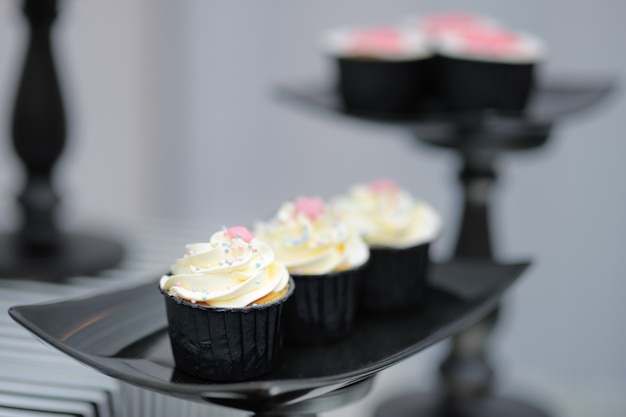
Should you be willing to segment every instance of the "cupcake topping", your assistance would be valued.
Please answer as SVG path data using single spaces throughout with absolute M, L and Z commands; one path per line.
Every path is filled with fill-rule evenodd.
M 164 275 L 160 281 L 161 288 L 170 294 L 194 303 L 200 302 L 217 307 L 244 307 L 273 292 L 280 292 L 288 285 L 289 275 L 285 267 L 276 261 L 272 249 L 266 244 L 256 239 L 250 231 L 244 227 L 232 227 L 213 234 L 209 242 L 188 244 L 184 257 L 177 260 L 170 268 L 170 275 Z
M 275 251 L 276 259 L 285 264 L 291 273 L 302 275 L 321 275 L 343 270 L 355 268 L 364 264 L 369 257 L 369 251 L 357 232 L 338 220 L 334 214 L 328 211 L 323 201 L 318 198 L 302 198 L 292 202 L 288 202 L 282 205 L 274 217 L 268 221 L 258 223 L 255 231 L 258 236 L 269 243 Z
M 242 239 L 245 243 L 250 243 L 254 237 L 252 233 L 246 228 L 241 226 L 236 226 L 228 229 L 224 232 L 233 239 L 237 238 Z
M 431 52 L 424 35 L 418 30 L 406 28 L 381 26 L 379 27 L 355 28 L 340 29 L 329 32 L 324 39 L 326 48 L 331 54 L 348 57 L 387 60 L 404 60 L 430 57 Z
M 543 58 L 545 54 L 545 49 L 541 41 L 533 36 L 498 27 L 474 26 L 455 31 L 442 34 L 438 41 L 437 45 L 440 52 L 445 55 L 456 56 L 506 62 L 534 62 Z
M 394 194 L 398 192 L 398 187 L 393 181 L 385 179 L 381 179 L 372 182 L 369 186 L 372 191 L 376 193 L 382 193 L 389 192 Z
M 299 198 L 295 203 L 295 214 L 303 214 L 314 220 L 321 216 L 325 212 L 325 208 L 324 204 L 322 200 L 318 198 Z
M 367 243 L 372 247 L 382 247 L 405 248 L 433 241 L 440 232 L 441 222 L 437 213 L 426 203 L 413 199 L 408 192 L 402 189 L 390 180 L 380 180 L 367 184 L 359 184 L 352 187 L 347 195 L 341 196 L 333 200 L 332 207 L 344 219 L 358 229 Z
M 401 53 L 404 47 L 402 35 L 398 31 L 388 28 L 381 27 L 383 28 L 374 28 L 356 33 L 351 41 L 351 49 L 354 54 L 358 54 L 367 53 L 374 50 L 382 51 L 396 54 Z

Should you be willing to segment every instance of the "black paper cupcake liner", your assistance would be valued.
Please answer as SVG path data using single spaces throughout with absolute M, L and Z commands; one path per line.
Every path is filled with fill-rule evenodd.
M 528 101 L 535 82 L 535 63 L 515 63 L 493 62 L 459 58 L 455 57 L 441 56 L 438 64 L 440 72 L 439 84 L 441 89 L 442 101 L 447 109 L 455 111 L 468 111 L 490 109 L 517 112 L 523 111 Z
M 419 309 L 424 296 L 429 263 L 429 251 L 430 243 L 424 244 L 404 249 L 382 248 L 370 248 L 370 260 L 363 272 L 363 277 L 359 292 L 359 312 L 368 313 L 397 313 Z
M 290 279 L 290 287 L 287 294 L 275 302 L 242 308 L 216 308 L 197 305 L 170 295 L 161 290 L 165 297 L 169 336 L 173 354 L 177 369 L 190 375 L 214 381 L 242 381 L 255 378 L 271 371 L 275 365 L 281 350 L 283 334 L 283 312 L 285 303 L 294 292 L 294 282 Z
M 364 267 L 357 269 L 332 273 L 324 275 L 292 275 L 297 287 L 295 293 L 286 304 L 285 331 L 285 343 L 295 345 L 319 345 L 339 340 L 348 335 L 353 326 L 354 319 L 356 315 L 358 286 Z
M 430 73 L 432 69 L 432 57 L 398 61 L 391 61 L 342 57 L 336 58 L 338 69 L 338 90 L 346 111 L 369 113 L 380 115 L 399 115 L 410 114 L 416 111 L 421 102 L 424 91 L 428 88 Z

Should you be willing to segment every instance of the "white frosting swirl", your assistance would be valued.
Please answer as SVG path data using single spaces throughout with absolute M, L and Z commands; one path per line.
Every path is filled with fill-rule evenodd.
M 531 34 L 502 29 L 483 27 L 465 31 L 451 31 L 443 33 L 437 40 L 436 48 L 441 55 L 465 59 L 516 64 L 536 63 L 545 59 L 547 54 L 546 46 L 542 40 Z
M 333 210 L 360 231 L 364 239 L 370 247 L 406 248 L 433 241 L 441 231 L 441 220 L 436 211 L 429 205 L 424 202 L 416 200 L 405 190 L 398 187 L 390 181 L 377 181 L 367 185 L 359 184 L 352 187 L 347 195 L 335 198 L 331 203 Z
M 342 28 L 331 30 L 324 34 L 322 42 L 325 50 L 331 55 L 348 57 L 361 56 L 369 56 L 377 59 L 395 61 L 426 58 L 433 54 L 424 34 L 417 30 L 405 27 L 383 27 Z
M 288 202 L 282 205 L 274 217 L 266 222 L 258 222 L 255 229 L 256 234 L 271 245 L 275 252 L 277 260 L 285 264 L 290 273 L 301 275 L 320 275 L 357 268 L 365 264 L 369 258 L 369 249 L 356 230 L 338 219 L 331 211 L 327 210 L 323 202 L 319 199 L 302 198 L 295 202 Z
M 247 306 L 273 292 L 281 292 L 289 283 L 289 274 L 285 266 L 275 260 L 274 252 L 269 245 L 253 237 L 251 233 L 242 227 L 235 227 L 215 233 L 207 243 L 195 243 L 187 245 L 185 256 L 177 260 L 170 268 L 171 274 L 162 276 L 159 287 L 170 294 L 193 303 L 202 303 L 215 307 L 239 308 Z

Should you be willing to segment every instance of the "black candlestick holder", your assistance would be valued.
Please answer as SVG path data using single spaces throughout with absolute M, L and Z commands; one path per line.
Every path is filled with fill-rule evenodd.
M 538 87 L 528 108 L 523 112 L 505 112 L 490 110 L 463 112 L 424 112 L 407 115 L 378 114 L 370 112 L 357 112 L 346 109 L 334 89 L 319 84 L 283 86 L 280 91 L 282 96 L 309 108 L 362 121 L 388 125 L 408 131 L 419 141 L 433 147 L 450 150 L 458 156 L 461 162 L 459 177 L 462 193 L 462 205 L 460 225 L 452 260 L 479 260 L 496 262 L 489 215 L 492 205 L 492 189 L 498 175 L 497 160 L 502 154 L 538 148 L 546 143 L 556 122 L 569 115 L 592 106 L 614 88 L 611 79 L 561 79 L 557 82 L 546 82 Z M 449 354 L 440 366 L 440 391 L 432 394 L 413 394 L 386 402 L 375 412 L 376 417 L 424 417 L 428 416 L 449 417 L 542 417 L 547 415 L 533 406 L 511 399 L 494 396 L 494 370 L 488 358 L 488 339 L 497 321 L 500 308 L 496 306 L 488 315 L 476 324 L 452 336 Z M 427 108 L 439 108 L 436 104 Z
M 121 245 L 108 239 L 87 234 L 72 234 L 64 232 L 59 225 L 58 218 L 60 198 L 54 186 L 53 175 L 56 164 L 63 152 L 66 142 L 66 116 L 53 53 L 51 34 L 58 11 L 57 0 L 24 0 L 23 11 L 28 23 L 29 41 L 15 103 L 12 127 L 13 147 L 24 168 L 25 174 L 25 185 L 17 199 L 21 214 L 21 224 L 15 232 L 0 236 L 0 278 L 24 278 L 40 280 L 59 280 L 72 275 L 90 275 L 115 265 L 122 259 L 123 250 Z

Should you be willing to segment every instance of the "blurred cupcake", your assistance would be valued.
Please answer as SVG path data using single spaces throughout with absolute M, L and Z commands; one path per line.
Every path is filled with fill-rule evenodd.
M 536 67 L 546 58 L 546 50 L 542 41 L 532 35 L 503 28 L 482 26 L 467 28 L 443 33 L 437 40 L 436 49 L 440 59 L 442 98 L 448 109 L 458 111 L 491 109 L 518 112 L 524 110 L 535 85 Z
M 331 203 L 334 211 L 359 230 L 370 249 L 370 259 L 360 286 L 359 309 L 366 312 L 399 312 L 412 310 L 419 307 L 423 298 L 429 261 L 429 246 L 439 235 L 441 228 L 441 221 L 439 216 L 431 206 L 415 199 L 405 190 L 388 180 L 380 180 L 367 184 L 354 185 L 347 194 L 336 198 Z
M 493 27 L 498 26 L 498 22 L 493 18 L 480 14 L 460 10 L 456 11 L 453 10 L 434 13 L 417 15 L 410 16 L 402 19 L 402 23 L 409 28 L 419 31 L 424 34 L 429 45 L 433 52 L 433 56 L 428 64 L 425 77 L 430 81 L 425 86 L 424 95 L 430 100 L 431 110 L 445 110 L 439 99 L 442 93 L 441 64 L 441 59 L 437 51 L 437 46 L 441 37 L 451 32 L 462 31 L 477 27 Z
M 341 221 L 329 211 L 323 201 L 317 198 L 301 198 L 296 201 L 284 203 L 271 220 L 257 223 L 255 232 L 259 237 L 271 245 L 278 261 L 284 264 L 293 278 L 298 289 L 286 305 L 286 318 L 285 339 L 287 343 L 298 344 L 321 344 L 340 339 L 346 336 L 352 327 L 356 310 L 356 298 L 360 274 L 369 257 L 368 248 L 357 232 Z
M 324 36 L 324 47 L 327 54 L 337 63 L 337 87 L 344 106 L 347 111 L 381 115 L 405 115 L 415 112 L 420 106 L 423 92 L 429 81 L 425 77 L 432 54 L 424 35 L 416 30 L 406 28 L 381 26 L 381 27 L 348 28 L 332 30 Z
M 171 266 L 170 273 L 160 278 L 160 289 L 165 298 L 170 340 L 177 369 L 191 375 L 216 381 L 240 381 L 254 378 L 271 371 L 277 360 L 282 344 L 283 303 L 293 294 L 294 285 L 285 266 L 277 262 L 270 246 L 257 239 L 245 227 L 232 227 L 213 234 L 209 242 L 186 245 L 186 254 Z

